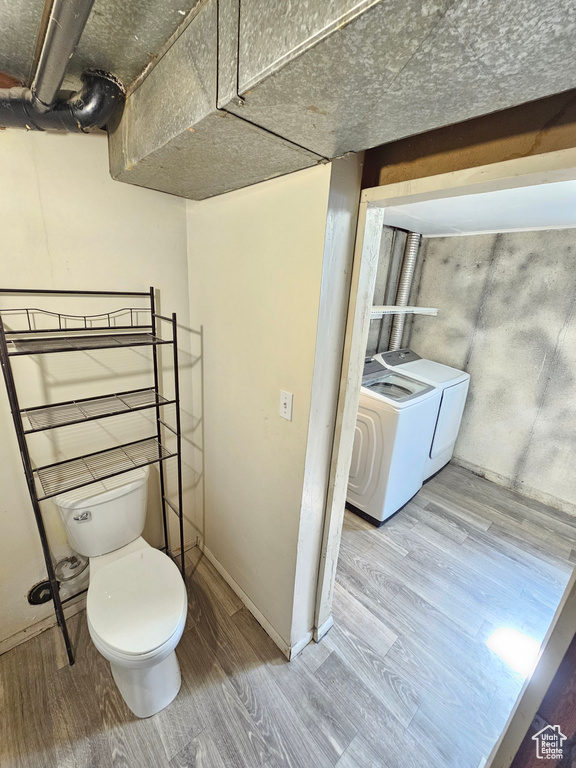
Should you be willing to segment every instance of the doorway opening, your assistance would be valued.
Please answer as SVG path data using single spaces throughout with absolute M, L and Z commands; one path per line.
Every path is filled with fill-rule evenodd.
M 576 616 L 566 614 L 574 586 L 576 487 L 569 471 L 575 419 L 576 337 L 573 267 L 576 245 L 576 152 L 569 150 L 363 191 L 341 401 L 341 431 L 336 435 L 332 504 L 325 536 L 325 565 L 319 589 L 318 627 L 334 614 L 338 644 L 343 648 L 348 634 L 347 668 L 394 719 L 393 735 L 409 749 L 419 743 L 430 765 L 497 765 L 521 718 L 530 722 L 576 627 Z M 371 310 L 391 303 L 395 250 L 407 231 L 424 237 L 409 304 L 439 312 L 409 315 L 399 349 L 412 349 L 419 357 L 470 374 L 470 390 L 452 460 L 403 502 L 393 501 L 381 529 L 350 511 L 345 512 L 339 561 L 336 554 L 350 470 L 359 472 L 359 442 L 370 440 L 368 427 L 358 439 L 357 418 L 363 375 L 375 377 L 364 365 L 389 347 L 390 319 Z M 554 635 L 566 623 L 575 625 L 564 648 Z M 414 436 L 426 417 L 424 407 L 414 426 Z M 383 457 L 372 452 L 374 474 Z M 400 365 L 394 371 L 410 379 L 410 371 Z M 398 481 L 398 467 L 391 467 L 390 477 Z

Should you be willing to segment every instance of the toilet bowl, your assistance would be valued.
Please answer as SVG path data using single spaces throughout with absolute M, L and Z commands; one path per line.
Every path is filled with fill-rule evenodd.
M 125 701 L 134 714 L 142 718 L 150 716 L 167 706 L 176 696 L 180 688 L 181 678 L 175 649 L 183 633 L 187 612 L 187 594 L 180 572 L 173 562 L 163 553 L 151 547 L 140 538 L 116 552 L 90 559 L 91 574 L 87 600 L 87 618 L 90 635 L 95 646 L 110 663 L 114 679 Z
M 95 647 L 110 663 L 114 680 L 127 705 L 137 717 L 144 718 L 159 712 L 175 698 L 180 688 L 181 676 L 175 649 L 183 633 L 187 612 L 187 593 L 181 574 L 174 562 L 165 554 L 151 547 L 141 536 L 145 520 L 147 467 L 58 497 L 54 500 L 63 520 L 71 545 L 76 551 L 89 557 L 90 575 L 86 609 L 89 632 Z

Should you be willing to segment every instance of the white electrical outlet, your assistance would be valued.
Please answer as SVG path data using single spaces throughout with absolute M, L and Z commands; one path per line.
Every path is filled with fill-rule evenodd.
M 293 394 L 287 391 L 281 390 L 280 395 L 280 407 L 279 412 L 280 416 L 289 421 L 292 421 L 293 405 Z

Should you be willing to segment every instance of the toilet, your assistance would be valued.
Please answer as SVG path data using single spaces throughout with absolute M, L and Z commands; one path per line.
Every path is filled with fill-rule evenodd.
M 63 521 L 70 545 L 76 552 L 89 558 L 90 576 L 86 609 L 89 632 L 95 647 L 110 662 L 113 678 L 128 707 L 139 718 L 150 717 L 166 707 L 177 696 L 181 683 L 181 675 L 175 649 L 183 633 L 187 612 L 187 593 L 180 571 L 167 555 L 149 545 L 142 537 L 146 515 L 148 466 L 62 494 L 54 499 Z

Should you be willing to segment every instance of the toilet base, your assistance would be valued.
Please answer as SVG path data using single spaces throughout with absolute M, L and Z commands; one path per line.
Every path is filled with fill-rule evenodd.
M 181 682 L 180 668 L 175 652 L 173 651 L 159 663 L 153 666 L 140 668 L 129 668 L 110 663 L 112 674 L 117 686 L 129 709 L 139 718 L 147 718 L 162 710 L 172 702 L 180 690 Z

